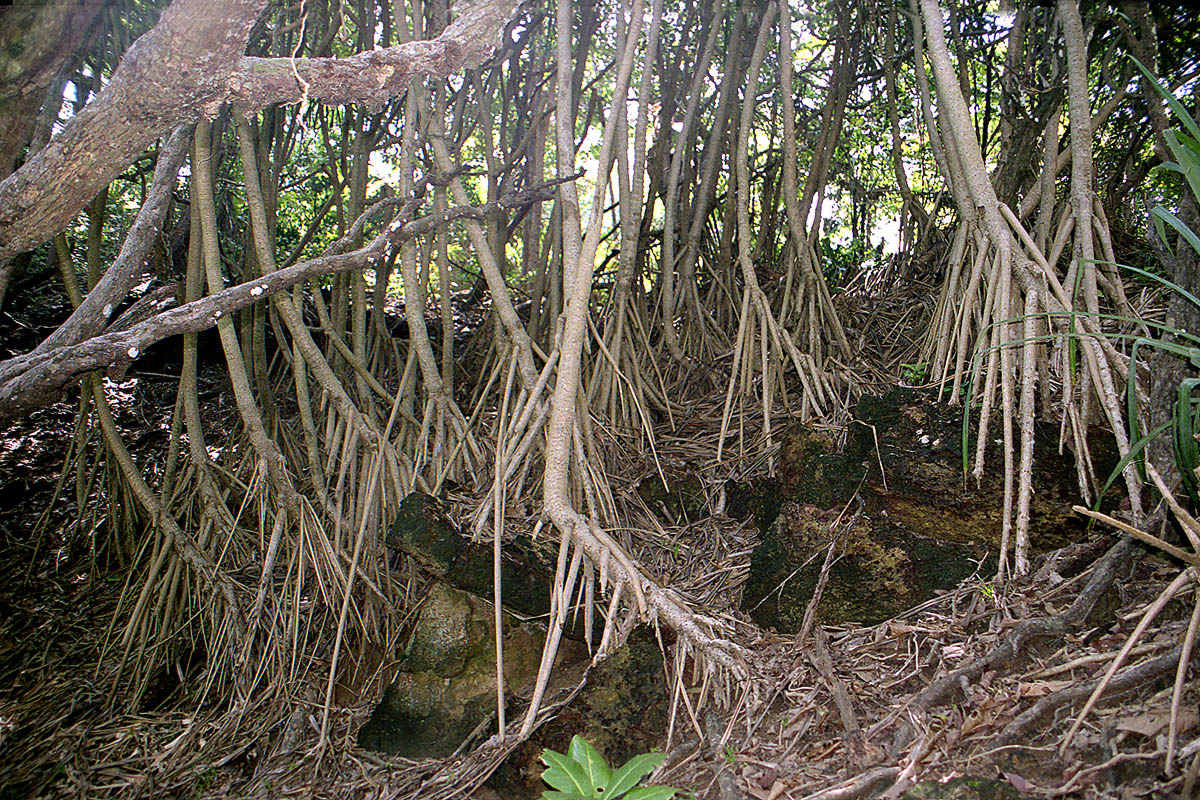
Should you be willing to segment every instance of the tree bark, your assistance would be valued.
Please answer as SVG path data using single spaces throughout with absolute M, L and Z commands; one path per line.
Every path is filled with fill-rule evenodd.
M 213 113 L 228 93 L 227 80 L 239 62 L 248 34 L 267 0 L 232 0 L 218 5 L 205 0 L 179 0 L 164 11 L 158 24 L 129 47 L 105 90 L 51 138 L 50 142 L 0 185 L 0 260 L 27 251 L 62 229 L 81 208 L 163 132 L 206 111 Z
M 12 7 L 0 8 L 0 41 L 5 43 L 0 58 L 0 139 L 0 181 L 8 177 L 13 171 L 32 135 L 39 110 L 48 101 L 55 102 L 46 95 L 95 28 L 98 17 L 105 7 L 103 3 L 44 2 L 40 0 L 19 0 Z
M 58 347 L 77 343 L 100 332 L 107 324 L 117 306 L 128 294 L 144 271 L 162 228 L 173 189 L 191 138 L 190 127 L 182 126 L 173 134 L 160 153 L 153 180 L 145 201 L 127 235 L 117 258 L 66 321 L 39 345 L 33 353 L 44 352 Z

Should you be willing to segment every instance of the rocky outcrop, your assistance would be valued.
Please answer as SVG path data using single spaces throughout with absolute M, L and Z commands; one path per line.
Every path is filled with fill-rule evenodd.
M 858 404 L 840 453 L 828 432 L 798 424 L 784 433 L 776 477 L 751 484 L 728 486 L 730 513 L 756 518 L 763 539 L 753 554 L 742 606 L 758 623 L 786 632 L 798 632 L 831 546 L 834 550 L 828 580 L 817 606 L 820 622 L 875 624 L 960 583 L 983 565 L 981 577 L 990 575 L 1000 540 L 1004 492 L 999 453 L 989 452 L 994 464 L 978 484 L 963 471 L 963 409 L 936 403 L 928 393 L 900 388 L 882 397 L 864 397 Z M 1034 550 L 1047 550 L 1067 544 L 1083 534 L 1085 527 L 1069 510 L 1078 501 L 1073 458 L 1058 453 L 1053 430 L 1039 428 L 1035 464 L 1035 492 L 1031 512 L 1031 543 Z

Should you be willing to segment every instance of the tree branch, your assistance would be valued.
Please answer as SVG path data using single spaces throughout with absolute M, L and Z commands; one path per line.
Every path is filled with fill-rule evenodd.
M 116 308 L 128 294 L 146 268 L 153 248 L 161 232 L 172 192 L 191 139 L 190 126 L 180 126 L 160 152 L 153 179 L 145 200 L 126 236 L 119 255 L 69 318 L 35 349 L 36 353 L 79 342 L 102 331 Z
M 219 4 L 206 0 L 177 0 L 164 11 L 157 25 L 129 46 L 106 89 L 61 129 L 46 145 L 0 185 L 0 261 L 30 249 L 62 230 L 87 202 L 123 170 L 159 136 L 182 122 L 197 118 L 203 108 L 213 112 L 226 97 L 229 76 L 237 66 L 250 30 L 267 0 L 228 0 Z
M 365 246 L 347 253 L 335 252 L 344 240 L 339 240 L 326 254 L 265 275 L 192 302 L 162 312 L 142 322 L 121 330 L 112 330 L 82 342 L 34 352 L 0 362 L 0 426 L 51 401 L 81 374 L 115 365 L 123 370 L 156 342 L 178 334 L 199 332 L 216 325 L 223 316 L 265 299 L 310 278 L 367 268 L 381 261 L 390 250 L 406 240 L 424 234 L 459 218 L 483 219 L 502 210 L 553 199 L 553 186 L 561 181 L 552 181 L 529 191 L 480 206 L 465 206 L 432 213 L 402 224 L 395 220 Z M 378 209 L 372 208 L 364 218 Z
M 274 103 L 293 103 L 305 96 L 331 103 L 358 102 L 377 106 L 405 89 L 410 78 L 421 75 L 444 76 L 481 63 L 500 40 L 500 32 L 516 10 L 519 0 L 484 0 L 458 5 L 458 19 L 436 38 L 336 59 L 267 59 L 243 57 L 246 38 L 267 0 L 175 0 L 153 29 L 140 38 L 125 53 L 107 88 L 18 170 L 0 185 L 0 262 L 36 246 L 64 228 L 79 210 L 159 136 L 204 114 L 212 117 L 223 103 L 234 101 L 248 114 Z

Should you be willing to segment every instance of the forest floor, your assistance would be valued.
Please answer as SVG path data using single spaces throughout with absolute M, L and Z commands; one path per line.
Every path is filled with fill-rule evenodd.
M 741 595 L 758 535 L 751 524 L 713 513 L 696 519 L 656 513 L 638 499 L 633 486 L 653 471 L 645 457 L 632 456 L 610 478 L 632 524 L 634 552 L 650 572 L 694 602 L 739 650 L 739 670 L 703 669 L 667 642 L 663 681 L 672 700 L 668 724 L 656 744 L 668 757 L 650 779 L 702 798 L 770 800 L 899 796 L 914 783 L 976 778 L 994 782 L 966 797 L 1181 797 L 1195 791 L 1200 759 L 1200 692 L 1194 679 L 1184 684 L 1175 717 L 1178 745 L 1169 771 L 1165 770 L 1175 667 L 1192 603 L 1173 599 L 1139 640 L 1112 684 L 1065 748 L 1063 737 L 1149 605 L 1179 572 L 1179 566 L 1101 533 L 1037 557 L 1030 577 L 999 586 L 980 576 L 875 626 L 816 626 L 803 641 L 755 625 L 741 610 Z M 81 516 L 77 503 L 116 505 L 120 499 L 56 492 L 67 440 L 72 436 L 77 405 L 66 400 L 28 416 L 0 436 L 0 672 L 0 800 L 28 797 L 326 797 L 495 798 L 495 791 L 480 784 L 520 742 L 494 738 L 468 753 L 446 760 L 406 761 L 358 749 L 354 736 L 379 698 L 379 686 L 339 705 L 331 719 L 331 746 L 314 758 L 320 704 L 298 705 L 289 717 L 251 702 L 208 708 L 190 673 L 164 677 L 135 711 L 116 709 L 112 618 L 124 586 L 122 564 L 104 562 L 67 523 Z M 169 428 L 174 386 L 167 374 L 133 373 L 110 384 L 120 422 L 146 465 L 160 457 Z M 713 473 L 721 398 L 695 401 L 686 426 L 660 432 L 658 461 L 705 477 L 710 510 L 728 476 Z M 219 369 L 203 376 L 215 419 L 227 414 Z M 97 505 L 90 541 L 104 541 L 106 513 Z M 737 478 L 765 470 L 765 454 L 756 454 Z

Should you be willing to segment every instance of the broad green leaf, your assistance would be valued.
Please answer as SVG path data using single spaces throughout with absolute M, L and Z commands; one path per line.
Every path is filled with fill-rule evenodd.
M 623 800 L 669 800 L 680 790 L 672 787 L 658 786 L 636 788 L 624 796 Z
M 1192 153 L 1196 154 L 1200 154 L 1200 142 L 1186 133 L 1180 131 L 1176 131 L 1175 134 L 1180 142 Z
M 583 766 L 565 755 L 549 750 L 545 750 L 540 759 L 547 765 L 547 769 L 543 772 L 542 780 L 554 788 L 584 798 L 591 798 L 595 791 Z
M 1176 130 L 1166 131 L 1165 137 L 1182 173 L 1196 196 L 1200 196 L 1200 162 L 1194 149 L 1195 140 Z
M 1195 252 L 1200 253 L 1200 238 L 1185 224 L 1173 214 L 1165 209 L 1161 206 L 1157 206 L 1152 210 L 1152 214 L 1161 218 L 1164 220 L 1179 232 L 1181 236 L 1185 239 Z
M 619 798 L 631 789 L 665 759 L 665 753 L 645 753 L 632 758 L 619 768 L 613 772 L 609 788 L 609 798 Z
M 575 735 L 570 743 L 568 752 L 570 756 L 581 768 L 586 775 L 590 785 L 588 795 L 597 797 L 608 796 L 607 791 L 611 776 L 611 771 L 606 761 L 597 750 L 580 735 Z
M 587 800 L 586 796 L 554 790 L 544 790 L 541 796 L 541 800 Z
M 1148 68 L 1135 58 L 1131 58 L 1135 64 L 1150 81 L 1159 94 L 1167 100 L 1173 112 L 1185 126 L 1194 139 L 1200 139 L 1200 129 L 1191 115 L 1182 104 L 1156 77 Z

